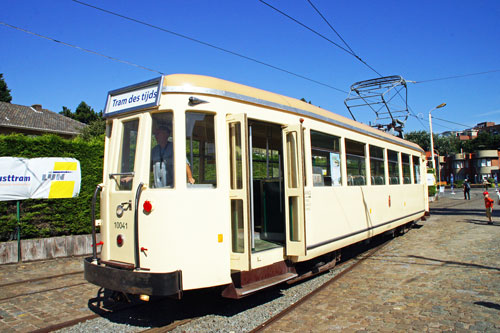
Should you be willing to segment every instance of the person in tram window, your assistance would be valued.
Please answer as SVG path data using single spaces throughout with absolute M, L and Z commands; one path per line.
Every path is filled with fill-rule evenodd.
M 154 178 L 154 188 L 173 187 L 174 172 L 173 163 L 173 143 L 169 141 L 171 133 L 170 127 L 166 125 L 158 125 L 154 131 L 154 135 L 158 144 L 152 149 L 151 156 L 151 161 Z M 187 179 L 190 184 L 194 184 L 195 180 L 192 175 L 192 174 L 189 162 L 186 158 L 186 169 Z

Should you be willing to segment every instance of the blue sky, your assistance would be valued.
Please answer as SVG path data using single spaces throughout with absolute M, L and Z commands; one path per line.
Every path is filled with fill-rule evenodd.
M 447 103 L 446 107 L 432 112 L 436 117 L 450 121 L 433 120 L 434 132 L 465 129 L 460 124 L 471 126 L 484 121 L 500 122 L 500 1 L 496 0 L 343 1 L 311 0 L 357 55 L 382 75 L 400 75 L 408 81 L 421 81 L 482 72 L 495 71 L 487 74 L 444 80 L 408 84 L 408 102 L 413 114 L 406 123 L 405 131 L 428 130 L 428 111 L 440 103 Z M 69 0 L 35 1 L 2 0 L 0 21 L 51 38 L 169 74 L 188 73 L 213 76 L 297 98 L 302 98 L 333 112 L 350 117 L 344 102 L 347 94 L 194 42 L 111 15 Z M 230 1 L 171 0 L 167 1 L 84 0 L 89 4 L 169 30 L 263 62 L 345 91 L 355 82 L 379 76 L 355 58 L 270 8 L 258 0 Z M 74 111 L 82 100 L 98 111 L 102 110 L 108 91 L 159 76 L 159 74 L 111 60 L 19 31 L 0 24 L 0 67 L 13 97 L 12 103 L 24 105 L 40 104 L 57 113 L 65 106 Z M 321 18 L 306 0 L 265 1 L 344 47 L 342 42 Z M 376 118 L 372 112 L 355 113 L 356 119 L 367 122 Z M 424 117 L 419 121 L 415 115 Z

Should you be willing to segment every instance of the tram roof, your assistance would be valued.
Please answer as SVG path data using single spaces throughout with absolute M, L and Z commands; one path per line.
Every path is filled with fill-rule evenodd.
M 358 132 L 406 146 L 423 152 L 422 148 L 416 144 L 371 127 L 367 125 L 342 116 L 316 106 L 307 103 L 297 99 L 225 80 L 207 76 L 188 74 L 174 74 L 164 76 L 163 81 L 163 93 L 176 92 L 193 93 L 222 96 L 227 98 L 241 100 L 250 103 L 266 106 L 280 110 L 316 119 L 330 123 Z

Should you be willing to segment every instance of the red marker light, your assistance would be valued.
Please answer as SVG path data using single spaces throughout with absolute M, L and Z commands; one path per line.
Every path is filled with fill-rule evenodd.
M 150 213 L 152 210 L 152 203 L 148 200 L 146 200 L 143 205 L 143 208 L 146 213 Z
M 122 235 L 120 233 L 117 237 L 117 244 L 120 248 L 123 245 L 124 239 Z

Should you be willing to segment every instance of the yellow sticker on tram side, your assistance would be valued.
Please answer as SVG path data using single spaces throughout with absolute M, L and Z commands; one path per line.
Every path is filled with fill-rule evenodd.
M 75 181 L 52 181 L 51 183 L 50 190 L 48 198 L 69 198 L 73 197 L 73 192 L 75 184 Z
M 77 163 L 75 162 L 56 162 L 55 161 L 53 170 L 56 171 L 76 171 L 77 169 Z
M 218 242 L 221 243 L 223 242 L 223 234 L 218 234 Z

